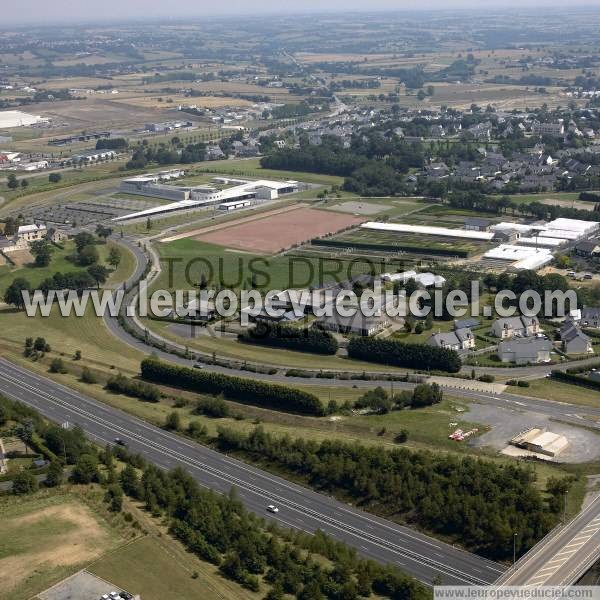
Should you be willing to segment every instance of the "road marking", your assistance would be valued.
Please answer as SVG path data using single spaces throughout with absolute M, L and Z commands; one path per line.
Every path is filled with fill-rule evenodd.
M 45 402 L 51 402 L 64 409 L 68 406 L 71 411 L 97 426 L 104 422 L 112 431 L 120 432 L 135 438 L 137 443 L 162 454 L 167 454 L 197 471 L 207 471 L 233 485 L 244 486 L 247 490 L 264 497 L 270 496 L 266 491 L 255 485 L 203 462 L 204 458 L 200 460 L 184 454 L 179 450 L 165 446 L 155 440 L 133 433 L 130 428 L 131 417 L 124 425 L 115 422 L 111 422 L 79 406 L 73 407 L 64 400 L 57 397 L 48 392 L 17 378 L 12 374 L 4 374 L 4 379 L 29 390 L 29 393 Z M 370 538 L 372 544 L 393 553 L 402 554 L 411 560 L 423 564 L 452 577 L 465 581 L 486 583 L 478 578 L 451 567 L 439 563 L 419 553 L 386 540 L 364 532 L 357 528 L 311 509 L 307 509 L 293 500 L 279 499 L 290 508 L 321 522 L 325 523 L 330 527 L 360 538 Z M 155 435 L 197 450 L 197 447 L 170 436 L 141 422 L 140 425 Z M 78 396 L 73 392 L 69 391 L 73 397 L 97 409 L 104 410 L 83 396 Z M 26 403 L 32 404 L 29 395 L 23 398 L 10 391 L 9 395 L 15 396 Z M 33 377 L 26 371 L 25 375 L 35 381 L 42 378 Z M 298 493 L 292 486 L 282 486 Z M 118 416 L 104 408 L 113 418 Z M 249 468 L 245 470 L 249 472 L 257 473 Z M 380 525 L 392 530 L 391 526 Z M 361 514 L 351 513 L 360 518 Z M 415 538 L 424 543 L 428 541 Z M 22 372 L 15 368 L 18 374 Z

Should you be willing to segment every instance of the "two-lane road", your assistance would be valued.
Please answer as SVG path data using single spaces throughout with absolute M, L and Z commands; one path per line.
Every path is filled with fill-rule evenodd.
M 164 469 L 183 467 L 202 485 L 225 494 L 233 487 L 249 510 L 277 521 L 282 525 L 313 532 L 319 529 L 357 549 L 360 554 L 379 562 L 393 564 L 428 584 L 438 575 L 446 585 L 491 584 L 505 571 L 504 567 L 409 529 L 368 514 L 334 499 L 301 486 L 168 432 L 0 358 L 0 392 L 33 407 L 48 418 L 58 423 L 67 421 L 81 426 L 92 440 L 100 444 L 112 443 L 116 437 L 127 440 L 131 451 L 141 453 L 146 459 Z M 276 504 L 281 510 L 276 516 L 265 512 L 268 504 Z

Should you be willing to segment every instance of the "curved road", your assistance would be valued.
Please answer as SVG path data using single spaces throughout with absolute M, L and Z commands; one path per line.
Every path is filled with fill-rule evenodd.
M 600 429 L 600 407 L 577 406 L 564 403 L 504 392 L 496 394 L 471 390 L 461 390 L 454 387 L 446 387 L 445 391 L 463 396 L 475 401 L 503 408 L 523 409 L 541 413 L 568 423 Z M 116 318 L 105 315 L 105 322 L 110 332 L 125 343 L 145 353 L 154 352 L 160 359 L 184 366 L 191 367 L 195 362 L 150 346 L 122 329 Z M 206 364 L 205 370 L 277 383 L 312 385 L 323 385 L 323 380 L 289 377 L 282 373 L 269 375 Z M 130 285 L 140 277 L 146 268 L 148 260 L 144 251 L 139 248 L 135 242 L 128 238 L 116 239 L 133 252 L 137 260 L 136 271 L 126 284 Z M 354 387 L 370 389 L 378 385 L 389 387 L 391 382 L 384 380 L 379 381 L 373 380 L 367 381 L 355 380 L 327 379 L 327 387 Z M 550 368 L 545 366 L 508 369 L 497 369 L 505 374 L 507 371 L 516 376 L 533 371 L 541 377 L 550 372 Z M 415 384 L 399 382 L 394 382 L 394 389 L 412 389 Z M 567 368 L 563 363 L 560 368 Z M 586 416 L 597 419 L 589 420 Z M 575 364 L 583 364 L 583 360 Z

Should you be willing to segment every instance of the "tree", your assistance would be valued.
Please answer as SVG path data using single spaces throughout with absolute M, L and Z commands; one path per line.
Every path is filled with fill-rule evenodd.
M 7 181 L 7 185 L 9 189 L 13 190 L 17 188 L 19 184 L 18 183 L 17 179 L 14 173 L 12 173 L 8 175 Z
M 88 266 L 98 262 L 99 256 L 97 249 L 94 245 L 87 245 L 79 252 L 78 257 L 78 263 L 82 266 Z
M 16 219 L 12 217 L 7 217 L 4 223 L 4 232 L 3 230 L 4 235 L 8 237 L 14 235 L 17 231 L 18 227 L 18 223 Z
M 50 245 L 47 240 L 36 240 L 30 244 L 30 249 L 31 253 L 35 258 L 34 263 L 36 267 L 46 267 L 50 264 L 51 258 L 51 250 Z
M 29 185 L 29 183 L 27 179 L 22 179 L 20 183 L 22 189 L 26 189 Z
M 51 351 L 51 347 L 50 346 L 43 337 L 37 337 L 34 342 L 33 345 L 33 349 L 38 352 L 46 352 L 46 353 Z
M 50 183 L 57 183 L 61 181 L 62 177 L 63 176 L 59 173 L 50 173 L 48 178 Z
M 116 269 L 119 265 L 121 261 L 122 256 L 120 250 L 115 246 L 111 246 L 107 260 L 109 265 Z
M 108 487 L 103 500 L 109 504 L 109 510 L 112 512 L 119 512 L 122 510 L 123 498 L 123 490 L 119 484 L 113 484 Z
M 98 288 L 100 287 L 100 284 L 104 284 L 107 280 L 109 275 L 109 271 L 105 266 L 95 263 L 88 267 L 87 271 L 94 280 Z
M 53 460 L 50 465 L 47 472 L 46 476 L 45 485 L 48 487 L 56 487 L 62 484 L 64 479 L 64 471 L 62 466 L 59 461 Z
M 101 224 L 98 224 L 95 231 L 96 235 L 101 238 L 105 240 L 112 235 L 113 231 L 112 228 L 106 227 Z
M 94 236 L 88 232 L 81 232 L 74 236 L 74 241 L 78 254 L 87 246 L 93 245 L 95 241 Z
M 152 229 L 152 222 L 150 218 L 151 217 L 148 217 L 146 223 L 146 230 L 149 231 Z
M 4 303 L 15 306 L 19 309 L 23 309 L 25 305 L 23 297 L 23 292 L 27 292 L 31 295 L 33 291 L 31 286 L 27 280 L 23 278 L 16 278 L 6 290 L 4 296 Z
M 73 360 L 77 361 L 81 360 L 82 356 L 82 354 L 81 350 L 76 350 L 74 355 Z
M 25 445 L 26 454 L 28 453 L 31 446 L 32 441 L 35 431 L 35 427 L 34 422 L 30 419 L 26 419 L 18 424 L 15 430 L 15 434 L 21 441 Z
M 71 479 L 74 483 L 83 484 L 87 484 L 100 481 L 100 474 L 98 470 L 98 463 L 96 457 L 90 454 L 82 454 L 77 461 L 71 475 Z
M 9 417 L 9 413 L 7 409 L 7 408 L 2 405 L 0 405 L 0 427 L 5 425 L 8 421 Z
M 123 491 L 129 496 L 136 499 L 140 499 L 142 495 L 143 491 L 140 480 L 134 467 L 128 463 L 122 471 L 120 475 L 120 483 Z
M 38 482 L 35 476 L 29 471 L 25 470 L 20 472 L 14 476 L 13 481 L 12 493 L 16 495 L 27 495 L 35 492 L 38 488 Z

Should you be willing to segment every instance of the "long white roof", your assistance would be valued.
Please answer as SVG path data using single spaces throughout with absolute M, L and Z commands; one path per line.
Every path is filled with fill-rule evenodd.
M 549 256 L 552 260 L 552 253 L 546 248 L 534 248 L 526 246 L 520 246 L 505 244 L 503 244 L 495 248 L 491 249 L 484 254 L 484 258 L 499 259 L 513 261 L 519 261 L 532 256 Z
M 374 230 L 386 231 L 398 233 L 412 233 L 425 235 L 451 237 L 490 241 L 494 238 L 494 234 L 489 232 L 484 232 L 428 226 L 413 225 L 398 223 L 367 222 L 361 225 L 362 228 Z

